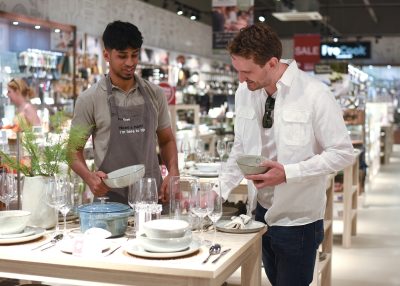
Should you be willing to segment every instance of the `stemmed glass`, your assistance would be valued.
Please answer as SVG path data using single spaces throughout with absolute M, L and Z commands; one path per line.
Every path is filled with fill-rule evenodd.
M 66 224 L 66 217 L 68 213 L 74 206 L 74 194 L 72 186 L 68 175 L 59 178 L 58 182 L 58 186 L 60 189 L 60 195 L 64 197 L 64 203 L 59 209 L 60 212 L 63 216 L 63 232 L 65 238 L 67 233 Z
M 191 147 L 189 139 L 186 136 L 182 141 L 181 143 L 180 150 L 184 155 L 184 169 L 188 168 L 187 167 L 187 160 L 189 155 L 191 151 Z
M 63 188 L 60 188 L 59 179 L 60 178 L 54 177 L 49 177 L 47 180 L 45 194 L 45 199 L 47 204 L 51 207 L 55 209 L 56 224 L 55 229 L 55 233 L 59 233 L 60 232 L 59 227 L 58 216 L 58 212 L 62 206 L 66 203 L 65 200 L 65 196 L 63 192 Z
M 203 244 L 207 244 L 210 242 L 203 240 L 203 221 L 205 217 L 209 214 L 210 210 L 209 206 L 210 202 L 211 187 L 211 183 L 207 182 L 200 182 L 196 187 L 192 189 L 192 193 L 190 203 L 191 204 L 190 208 L 191 212 L 195 214 L 200 220 L 200 238 Z
M 128 196 L 128 204 L 131 206 L 135 213 L 135 230 L 136 236 L 142 232 L 141 227 L 144 222 L 151 219 L 151 214 L 158 211 L 158 204 L 157 206 L 158 198 L 158 193 L 157 186 L 155 178 L 141 178 L 129 187 Z
M 207 207 L 208 207 L 208 216 L 213 223 L 214 229 L 213 243 L 212 243 L 214 246 L 216 239 L 216 224 L 218 220 L 222 217 L 223 209 L 222 202 L 223 204 L 223 199 L 221 193 L 220 181 L 218 180 L 214 181 L 212 186 L 212 190 L 209 196 L 210 201 Z
M 223 157 L 226 153 L 226 145 L 224 141 L 222 140 L 218 140 L 217 143 L 217 152 L 219 155 L 221 163 L 223 161 Z
M 9 210 L 9 205 L 11 201 L 17 198 L 16 181 L 13 173 L 12 172 L 8 173 L 5 169 L 3 169 L 0 174 L 0 200 L 5 204 L 6 208 L 6 210 Z
M 231 141 L 227 143 L 227 151 L 228 157 L 231 152 L 234 144 L 234 142 Z
M 196 139 L 195 142 L 195 150 L 196 154 L 197 162 L 201 162 L 203 158 L 203 154 L 205 150 L 205 145 L 202 139 Z

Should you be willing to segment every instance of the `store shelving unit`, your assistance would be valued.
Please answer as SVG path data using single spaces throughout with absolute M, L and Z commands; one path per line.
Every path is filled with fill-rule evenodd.
M 385 126 L 381 126 L 380 141 L 381 151 L 380 155 L 381 159 L 381 164 L 388 164 L 389 162 L 392 151 L 393 145 L 393 125 L 389 125 Z
M 343 190 L 339 192 L 335 192 L 334 197 L 334 203 L 342 210 L 336 213 L 334 219 L 339 220 L 343 222 L 342 240 L 342 244 L 344 248 L 349 248 L 351 245 L 351 237 L 357 234 L 357 212 L 358 204 L 359 182 L 359 157 L 360 153 L 357 149 L 355 152 L 356 157 L 354 163 L 343 170 Z

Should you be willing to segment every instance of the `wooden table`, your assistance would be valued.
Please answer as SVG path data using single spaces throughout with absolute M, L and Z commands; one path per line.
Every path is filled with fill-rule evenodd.
M 0 245 L 0 277 L 57 283 L 66 282 L 71 285 L 91 285 L 95 282 L 104 284 L 125 285 L 183 285 L 198 286 L 213 285 L 220 286 L 237 269 L 241 266 L 241 285 L 250 286 L 261 285 L 261 239 L 264 229 L 256 233 L 244 234 L 233 234 L 217 232 L 217 241 L 222 244 L 222 249 L 232 248 L 229 252 L 214 265 L 210 261 L 206 264 L 201 264 L 208 254 L 208 248 L 202 247 L 199 252 L 187 257 L 168 259 L 147 259 L 131 256 L 122 247 L 110 256 L 93 258 L 89 257 L 78 257 L 64 253 L 55 247 L 42 251 L 31 251 L 32 248 L 44 242 L 49 240 L 49 236 L 33 242 L 17 245 Z M 129 243 L 124 237 L 113 241 L 113 244 Z M 212 239 L 212 231 L 204 234 L 206 239 Z

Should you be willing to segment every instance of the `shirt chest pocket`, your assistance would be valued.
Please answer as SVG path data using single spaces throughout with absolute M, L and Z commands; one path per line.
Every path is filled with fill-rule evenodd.
M 259 128 L 257 122 L 256 114 L 254 110 L 250 107 L 243 106 L 239 109 L 238 109 L 236 114 L 237 118 L 235 128 L 235 132 L 238 132 L 242 138 L 244 144 L 248 143 L 252 140 L 254 140 L 254 134 L 258 133 L 255 133 L 255 129 Z
M 287 145 L 292 146 L 303 146 L 309 144 L 311 135 L 311 121 L 310 116 L 311 118 L 310 112 L 305 111 L 301 110 L 284 110 L 282 114 L 282 127 L 281 129 L 283 142 Z

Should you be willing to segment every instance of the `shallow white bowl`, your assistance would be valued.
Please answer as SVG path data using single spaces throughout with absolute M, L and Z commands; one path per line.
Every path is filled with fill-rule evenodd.
M 195 166 L 199 171 L 206 172 L 217 172 L 220 166 L 220 163 L 196 163 Z
M 29 220 L 31 214 L 29 211 L 15 210 L 11 210 L 9 211 L 0 211 L 0 234 L 10 234 L 19 233 L 23 231 L 26 227 Z
M 145 172 L 145 166 L 142 164 L 138 165 L 134 165 L 122 168 L 114 171 L 107 174 L 107 178 L 103 180 L 106 185 L 111 188 L 123 188 L 128 186 L 131 185 L 144 176 Z
M 176 238 L 183 237 L 187 231 L 190 227 L 188 222 L 184 220 L 166 219 L 157 219 L 159 220 L 146 221 L 143 225 L 144 232 L 148 238 Z
M 192 241 L 192 235 L 191 231 L 187 231 L 183 237 L 173 238 L 150 238 L 144 233 L 138 236 L 138 240 L 141 245 L 145 250 L 155 252 L 172 252 L 181 251 L 187 249 Z
M 239 157 L 236 161 L 239 167 L 244 175 L 260 174 L 266 172 L 268 168 L 260 165 L 262 162 L 268 160 L 268 159 L 262 156 L 254 155 L 246 155 Z

